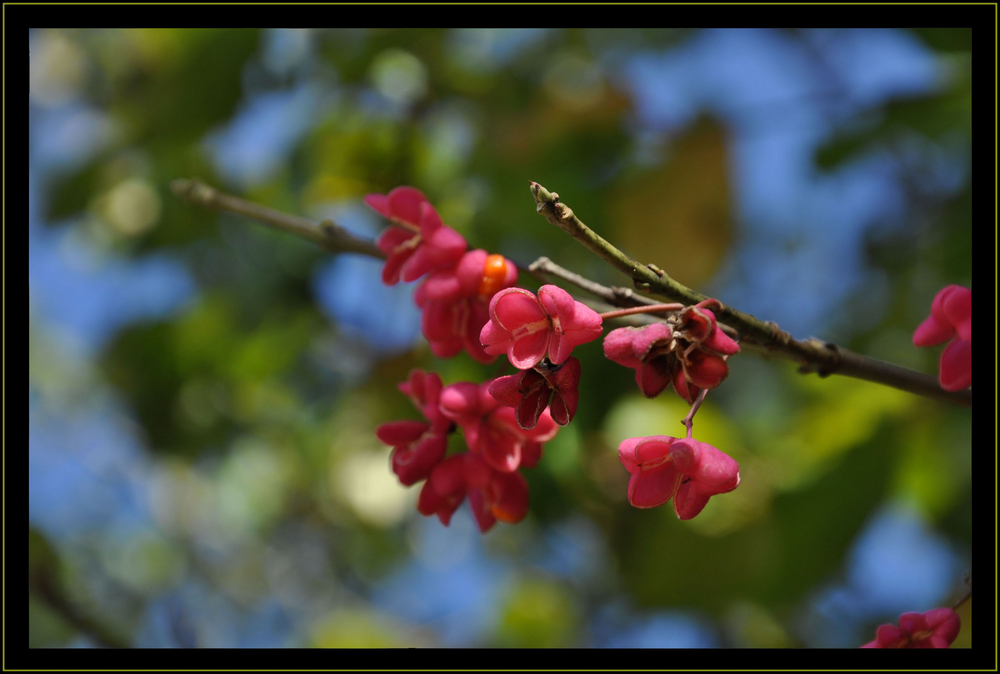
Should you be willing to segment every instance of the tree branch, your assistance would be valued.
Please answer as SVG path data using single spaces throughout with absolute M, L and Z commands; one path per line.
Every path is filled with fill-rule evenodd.
M 934 399 L 971 407 L 971 389 L 952 393 L 941 389 L 934 377 L 861 355 L 814 338 L 799 341 L 770 323 L 723 305 L 719 313 L 720 325 L 731 337 L 738 338 L 742 346 L 797 362 L 802 373 L 816 372 L 822 376 L 838 374 L 875 382 Z M 370 241 L 356 237 L 329 220 L 317 224 L 307 219 L 287 214 L 223 193 L 197 180 L 178 179 L 171 182 L 172 191 L 190 203 L 209 208 L 230 211 L 309 240 L 334 253 L 356 253 L 384 260 L 387 256 Z M 675 281 L 653 265 L 641 265 L 585 226 L 566 205 L 559 202 L 558 195 L 533 182 L 531 188 L 538 212 L 575 238 L 588 248 L 633 279 L 637 289 L 652 292 L 670 300 L 693 304 L 707 298 Z M 543 256 L 523 270 L 542 282 L 546 275 L 562 279 L 617 307 L 635 307 L 659 303 L 628 288 L 603 286 L 559 266 Z M 651 320 L 638 316 L 633 318 L 642 323 Z
M 814 338 L 799 341 L 773 323 L 763 321 L 751 315 L 723 305 L 718 312 L 718 319 L 739 331 L 742 343 L 755 343 L 782 357 L 799 363 L 801 373 L 814 372 L 824 377 L 834 373 L 882 384 L 933 399 L 971 407 L 971 389 L 954 392 L 943 390 L 934 377 L 876 359 L 860 355 L 831 343 Z M 612 245 L 584 224 L 569 207 L 559 201 L 559 195 L 532 181 L 530 185 L 537 211 L 551 223 L 559 227 L 601 258 L 630 277 L 637 289 L 690 305 L 708 298 L 679 283 L 653 265 L 643 265 Z
M 171 190 L 176 194 L 190 203 L 209 208 L 230 211 L 264 223 L 277 229 L 283 230 L 312 241 L 330 252 L 341 253 L 357 253 L 385 260 L 386 256 L 373 242 L 354 236 L 331 220 L 325 220 L 319 224 L 307 219 L 287 214 L 222 193 L 197 180 L 178 179 L 170 183 Z

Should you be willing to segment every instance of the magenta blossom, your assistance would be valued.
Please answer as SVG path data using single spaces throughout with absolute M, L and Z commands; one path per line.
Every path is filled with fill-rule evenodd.
M 444 456 L 447 445 L 447 435 L 432 431 L 430 424 L 418 421 L 401 420 L 382 424 L 375 430 L 378 439 L 394 448 L 391 457 L 391 465 L 401 484 L 409 486 L 428 477 L 432 469 Z
M 497 356 L 486 353 L 479 339 L 480 332 L 489 319 L 488 304 L 496 290 L 513 285 L 517 279 L 517 267 L 499 255 L 488 255 L 485 250 L 478 249 L 464 254 L 453 267 L 432 273 L 418 286 L 414 296 L 415 303 L 422 309 L 422 331 L 430 346 L 432 353 L 439 357 L 452 357 L 464 349 L 478 362 L 491 363 Z
M 524 370 L 517 374 L 497 378 L 489 386 L 489 393 L 502 405 L 515 408 L 516 420 L 519 427 L 526 430 L 535 428 L 544 410 L 549 409 L 552 419 L 561 426 L 567 425 L 575 414 L 579 398 L 578 387 L 581 371 L 579 360 L 571 356 L 562 365 L 553 365 L 545 359 L 532 369 Z
M 445 388 L 442 392 L 440 406 L 444 415 L 453 420 L 462 428 L 467 443 L 472 453 L 481 454 L 490 467 L 501 472 L 513 472 L 523 465 L 529 467 L 534 465 L 541 453 L 541 443 L 554 437 L 558 429 L 550 414 L 546 410 L 540 417 L 537 425 L 532 430 L 524 430 L 518 426 L 513 409 L 501 406 L 488 392 L 490 381 L 479 385 L 468 382 L 459 382 Z
M 675 512 L 681 520 L 691 519 L 701 512 L 711 496 L 735 490 L 740 481 L 739 467 L 735 460 L 714 447 L 691 438 L 680 439 L 668 436 L 652 436 L 641 438 L 631 438 L 622 442 L 619 448 L 620 460 L 629 472 L 628 501 L 636 508 L 649 508 L 661 505 L 673 498 Z
M 464 453 L 450 456 L 435 467 L 421 491 L 418 501 L 418 511 L 426 516 L 437 515 L 442 523 L 447 527 L 452 516 L 467 495 L 469 499 L 477 526 L 483 534 L 491 529 L 498 520 L 513 524 L 523 519 L 528 512 L 529 494 L 526 482 L 519 472 L 506 473 L 497 471 L 489 467 L 481 456 L 473 453 Z
M 537 295 L 520 288 L 509 288 L 496 293 L 489 305 L 490 321 L 483 328 L 479 337 L 487 353 L 495 355 L 506 352 L 511 363 L 520 370 L 533 368 L 547 355 L 553 364 L 561 364 L 569 357 L 574 347 L 598 338 L 603 333 L 602 320 L 599 314 L 576 300 L 564 290 L 554 285 L 543 285 Z
M 399 390 L 409 397 L 416 407 L 426 418 L 428 422 L 405 420 L 383 423 L 375 430 L 378 439 L 394 448 L 391 457 L 392 470 L 403 485 L 408 486 L 426 478 L 432 469 L 444 456 L 447 444 L 447 435 L 453 427 L 452 421 L 443 415 L 439 407 L 439 399 L 442 389 L 442 382 L 437 374 L 416 369 L 411 372 L 407 381 L 398 385 Z
M 454 230 L 443 224 L 438 214 L 420 191 L 412 187 L 405 186 L 394 188 L 388 195 L 370 194 L 363 198 L 368 205 L 394 223 L 382 233 L 376 244 L 388 257 L 381 273 L 384 285 L 394 285 L 401 279 L 407 282 L 413 281 L 434 270 L 453 264 L 461 257 L 467 246 L 465 239 Z
M 900 616 L 898 625 L 884 624 L 877 628 L 875 640 L 862 646 L 862 648 L 949 648 L 959 633 L 961 624 L 959 617 L 952 608 L 939 608 L 923 613 L 907 613 Z
M 939 383 L 945 390 L 954 391 L 963 390 L 971 385 L 971 289 L 956 285 L 950 285 L 938 292 L 932 304 L 931 314 L 916 330 L 913 337 L 914 344 L 919 347 L 933 346 L 951 340 L 941 354 L 939 369 Z
M 738 352 L 740 347 L 718 327 L 714 313 L 704 306 L 717 300 L 706 300 L 696 305 L 687 307 L 668 323 L 655 323 L 641 328 L 629 327 L 615 329 L 607 334 L 604 341 L 605 356 L 618 364 L 635 369 L 637 386 L 646 397 L 653 398 L 672 385 L 677 393 L 691 404 L 703 389 L 716 388 L 728 375 L 727 357 Z

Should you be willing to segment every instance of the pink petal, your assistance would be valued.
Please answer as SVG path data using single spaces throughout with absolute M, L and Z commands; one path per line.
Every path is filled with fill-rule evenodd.
M 510 343 L 507 350 L 508 357 L 512 365 L 521 370 L 532 368 L 544 358 L 550 342 L 551 333 L 546 330 L 537 332 L 529 333 L 522 336 L 513 338 Z
M 385 195 L 375 193 L 366 195 L 363 199 L 365 203 L 382 215 L 387 218 L 391 217 L 391 213 L 389 205 L 388 197 Z
M 922 347 L 933 346 L 944 342 L 953 337 L 955 333 L 954 328 L 949 324 L 939 320 L 932 314 L 920 324 L 913 335 L 913 342 L 915 346 Z
M 552 319 L 553 334 L 549 346 L 549 359 L 556 364 L 564 362 L 570 355 L 576 346 L 595 340 L 603 334 L 603 324 L 599 314 L 585 305 L 576 301 L 565 291 L 553 285 L 545 285 L 540 288 L 538 298 L 545 310 Z
M 395 218 L 419 228 L 421 222 L 421 206 L 428 201 L 423 193 L 415 188 L 408 186 L 402 186 L 391 190 L 387 196 L 387 202 L 391 217 Z M 374 208 L 376 207 L 366 198 L 366 202 Z
M 945 347 L 940 358 L 939 381 L 944 390 L 955 391 L 963 390 L 971 385 L 971 342 L 955 339 Z
M 495 475 L 486 491 L 490 505 L 491 512 L 497 519 L 506 523 L 514 524 L 522 520 L 528 512 L 529 500 L 528 486 L 523 476 L 517 472 Z
M 477 526 L 481 532 L 485 534 L 488 531 L 495 525 L 497 520 L 490 511 L 483 494 L 481 490 L 470 492 L 469 497 L 470 503 Z
M 406 282 L 411 282 L 433 271 L 453 264 L 460 258 L 464 248 L 464 238 L 461 248 L 443 249 L 435 247 L 434 242 L 429 241 L 425 238 L 420 245 L 415 248 L 413 252 L 401 267 L 401 279 Z
M 538 442 L 525 442 L 522 446 L 521 468 L 532 468 L 537 464 L 541 457 L 542 453 L 542 444 Z
M 467 242 L 460 234 L 450 227 L 442 225 L 431 234 L 423 234 L 424 240 L 435 265 L 450 264 L 459 261 L 467 249 Z M 480 266 L 480 277 L 482 272 L 482 266 Z
M 489 311 L 492 320 L 509 332 L 515 332 L 527 325 L 540 322 L 548 322 L 548 318 L 537 298 L 529 291 L 519 288 L 509 288 L 496 293 L 490 303 Z
M 565 426 L 569 424 L 575 414 L 576 406 L 576 401 L 574 398 L 572 410 L 562 395 L 556 392 L 549 403 L 548 408 L 554 422 L 560 426 Z
M 655 323 L 648 326 L 638 329 L 632 344 L 633 355 L 641 360 L 645 360 L 652 349 L 657 346 L 667 346 L 672 338 L 673 334 L 670 326 L 664 323 Z
M 413 448 L 396 447 L 391 458 L 392 469 L 402 484 L 408 486 L 428 477 L 432 469 L 444 456 L 447 445 L 447 437 L 440 434 L 429 435 Z
M 466 466 L 465 458 L 461 453 L 449 457 L 435 466 L 429 479 L 438 493 L 445 496 L 449 495 L 464 494 L 466 490 L 465 471 Z
M 739 352 L 740 348 L 736 341 L 729 337 L 714 321 L 714 314 L 706 308 L 705 312 L 712 315 L 712 319 L 715 326 L 709 336 L 702 342 L 702 346 L 723 355 L 733 355 Z
M 428 340 L 431 352 L 438 358 L 450 358 L 455 356 L 463 350 L 463 344 L 462 340 L 456 337 L 451 337 L 439 340 Z
M 439 403 L 441 411 L 447 418 L 457 421 L 463 425 L 479 420 L 481 416 L 479 396 L 479 386 L 469 382 L 461 382 L 447 386 L 442 390 Z
M 675 441 L 670 447 L 670 456 L 677 468 L 702 490 L 711 495 L 731 491 L 739 484 L 740 479 L 738 463 L 731 457 L 711 445 L 697 441 L 691 438 L 683 438 Z
M 685 332 L 689 339 L 696 342 L 701 342 L 708 338 L 716 326 L 715 316 L 710 310 L 697 308 L 695 305 L 684 309 L 681 313 L 681 322 L 678 329 Z
M 487 427 L 480 435 L 479 450 L 489 466 L 495 470 L 502 472 L 512 472 L 518 469 L 521 458 L 521 445 L 517 438 L 511 433 Z
M 710 498 L 710 494 L 698 489 L 694 483 L 689 481 L 681 484 L 674 498 L 674 509 L 677 516 L 680 520 L 689 520 L 698 515 L 703 510 Z
M 647 437 L 628 438 L 619 444 L 619 458 L 630 472 L 638 470 L 641 465 L 648 465 L 664 463 L 669 460 L 669 447 L 676 439 L 669 436 L 651 436 Z
M 431 341 L 440 341 L 456 337 L 456 325 L 458 318 L 456 314 L 456 304 L 445 302 L 431 301 L 423 309 L 421 320 L 422 332 L 425 338 Z
M 423 306 L 427 300 L 448 301 L 455 301 L 462 298 L 472 296 L 477 289 L 486 255 L 485 250 L 469 251 L 461 257 L 455 266 L 431 273 L 427 278 L 417 289 L 414 299 L 418 306 Z
M 515 411 L 508 408 L 500 408 L 494 412 L 494 419 L 499 423 L 505 423 L 513 434 L 523 442 L 527 441 L 538 442 L 546 442 L 552 439 L 558 433 L 559 427 L 552 418 L 548 409 L 543 410 L 534 428 L 530 429 L 522 429 L 516 425 L 516 420 L 510 416 Z
M 961 620 L 957 613 L 951 608 L 939 608 L 927 612 L 924 615 L 927 627 L 934 630 L 934 638 L 939 638 L 946 641 L 949 646 L 958 635 L 961 627 Z
M 642 508 L 649 508 L 656 507 L 670 500 L 681 481 L 682 476 L 679 470 L 672 463 L 668 462 L 661 465 L 642 469 L 631 474 L 628 487 L 628 500 L 633 507 Z
M 900 638 L 904 636 L 904 632 L 894 625 L 888 624 L 883 624 L 876 629 L 876 640 L 880 643 L 883 648 L 889 647 Z
M 429 236 L 433 234 L 444 225 L 435 208 L 426 200 L 419 204 L 418 211 L 418 221 L 420 229 L 422 235 Z
M 697 387 L 710 389 L 716 387 L 728 376 L 728 365 L 721 356 L 702 349 L 697 348 L 688 355 L 688 362 L 683 367 L 686 379 Z
M 576 302 L 568 292 L 555 285 L 548 284 L 540 287 L 538 293 L 538 299 L 548 315 L 552 317 L 568 318 L 572 316 L 575 310 L 575 306 Z
M 612 330 L 604 337 L 604 351 L 605 357 L 620 365 L 636 369 L 640 367 L 640 358 L 636 356 L 632 346 L 641 329 L 632 327 L 624 327 Z
M 488 390 L 491 396 L 502 405 L 508 407 L 516 407 L 521 401 L 523 397 L 519 390 L 520 380 L 523 374 L 516 374 L 497 378 L 490 383 Z
M 516 418 L 518 426 L 524 430 L 530 430 L 535 428 L 542 413 L 548 405 L 553 393 L 547 385 L 538 387 L 532 392 L 524 396 L 522 400 L 516 407 Z
M 483 346 L 486 353 L 493 355 L 498 355 L 506 352 L 512 337 L 511 333 L 500 326 L 492 320 L 484 324 L 479 336 L 480 342 Z
M 404 445 L 414 441 L 418 438 L 430 428 L 430 424 L 421 421 L 401 420 L 382 424 L 375 431 L 377 438 L 385 444 L 395 446 Z
M 948 321 L 956 330 L 960 338 L 967 341 L 971 341 L 971 327 L 972 307 L 971 290 L 956 285 L 954 290 L 946 297 L 943 303 L 943 312 Z
M 654 398 L 671 385 L 673 374 L 671 370 L 671 364 L 677 365 L 675 357 L 669 353 L 653 358 L 644 363 L 636 372 L 636 381 L 642 394 L 648 398 Z
M 414 249 L 406 247 L 396 251 L 403 243 L 417 236 L 412 233 L 397 227 L 388 227 L 375 244 L 388 255 L 382 271 L 382 280 L 385 285 L 395 285 L 400 279 L 400 270 L 412 255 Z
M 480 298 L 468 298 L 468 311 L 466 323 L 462 331 L 462 340 L 468 354 L 479 363 L 489 364 L 496 360 L 496 354 L 488 354 L 480 341 L 482 330 L 489 321 L 487 306 Z
M 692 404 L 699 394 L 701 389 L 693 384 L 689 385 L 683 367 L 677 367 L 674 371 L 672 381 L 675 390 L 681 398 L 690 404 Z

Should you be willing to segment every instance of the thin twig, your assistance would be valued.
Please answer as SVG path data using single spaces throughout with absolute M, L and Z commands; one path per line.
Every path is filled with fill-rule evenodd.
M 702 390 L 693 403 L 688 413 L 681 422 L 686 427 L 686 437 L 691 439 L 692 435 L 693 419 L 708 393 L 709 389 L 702 389 Z
M 354 236 L 331 220 L 325 220 L 319 224 L 307 219 L 283 213 L 221 192 L 197 180 L 178 179 L 171 182 L 170 186 L 173 192 L 190 203 L 208 208 L 225 210 L 242 215 L 315 242 L 328 251 L 340 253 L 357 253 L 385 260 L 386 256 L 373 242 Z
M 670 303 L 620 309 L 601 313 L 600 316 L 604 320 L 639 314 L 647 314 L 667 312 L 676 312 L 686 308 L 681 303 Z
M 857 354 L 831 343 L 814 338 L 799 341 L 773 323 L 763 321 L 751 315 L 724 305 L 717 311 L 718 319 L 739 331 L 742 343 L 758 343 L 776 354 L 799 363 L 801 373 L 814 372 L 824 377 L 834 373 L 886 385 L 926 397 L 971 408 L 971 389 L 954 392 L 942 389 L 934 377 L 876 359 Z M 559 201 L 559 195 L 532 181 L 530 187 L 537 211 L 551 223 L 559 227 L 601 258 L 630 277 L 637 289 L 690 305 L 708 298 L 678 282 L 658 268 L 641 264 L 601 237 L 583 223 L 569 207 Z
M 815 372 L 820 375 L 839 374 L 887 385 L 930 398 L 971 408 L 971 389 L 957 392 L 944 391 L 933 377 L 855 353 L 815 338 L 797 341 L 777 326 L 723 305 L 718 312 L 719 325 L 729 336 L 740 340 L 741 345 L 759 352 L 766 352 L 799 363 L 801 373 Z M 171 182 L 171 188 L 178 196 L 195 205 L 233 212 L 312 241 L 330 252 L 361 254 L 383 260 L 387 257 L 373 242 L 356 237 L 328 219 L 318 224 L 310 220 L 271 209 L 221 192 L 196 180 L 179 179 Z M 708 298 L 674 281 L 658 268 L 639 264 L 585 226 L 565 204 L 559 203 L 558 195 L 533 182 L 531 187 L 538 212 L 617 268 L 630 276 L 638 289 L 689 305 Z M 639 295 L 629 288 L 603 286 L 561 267 L 542 257 L 527 267 L 517 266 L 541 282 L 547 274 L 573 284 L 617 307 L 633 307 L 658 304 L 656 300 Z

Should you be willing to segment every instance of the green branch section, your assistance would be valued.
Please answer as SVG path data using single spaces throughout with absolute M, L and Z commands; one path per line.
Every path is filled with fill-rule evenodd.
M 307 219 L 287 214 L 222 193 L 198 180 L 178 179 L 170 183 L 171 190 L 178 196 L 195 205 L 233 212 L 312 241 L 330 252 L 339 253 L 358 253 L 384 260 L 387 256 L 372 242 L 354 236 L 331 220 L 316 223 Z
M 763 321 L 751 315 L 723 305 L 719 312 L 719 319 L 738 331 L 742 342 L 754 343 L 781 357 L 797 362 L 802 373 L 816 372 L 821 376 L 838 374 L 875 382 L 934 399 L 971 407 L 971 389 L 955 392 L 943 390 L 934 377 L 861 355 L 815 338 L 798 341 L 774 323 Z M 708 298 L 679 283 L 654 265 L 645 265 L 633 259 L 586 226 L 565 203 L 560 202 L 559 195 L 534 182 L 529 183 L 539 213 L 601 258 L 630 277 L 637 289 L 690 305 Z
M 817 339 L 796 340 L 776 325 L 724 305 L 718 313 L 724 329 L 754 351 L 766 352 L 798 363 L 802 373 L 838 374 L 890 386 L 922 396 L 971 408 L 971 389 L 957 392 L 944 391 L 934 377 L 861 355 Z M 370 241 L 356 237 L 328 219 L 320 223 L 284 213 L 225 194 L 197 180 L 179 179 L 171 182 L 172 191 L 191 204 L 236 213 L 309 240 L 334 253 L 355 253 L 385 260 L 385 254 Z M 630 257 L 587 227 L 557 195 L 532 181 L 530 187 L 539 213 L 607 262 L 630 277 L 636 289 L 689 305 L 708 298 L 675 281 L 654 265 L 643 265 Z M 625 288 L 606 287 L 562 268 L 545 258 L 540 258 L 527 269 L 533 275 L 546 274 L 558 277 L 587 291 L 615 306 L 639 306 L 659 303 Z

